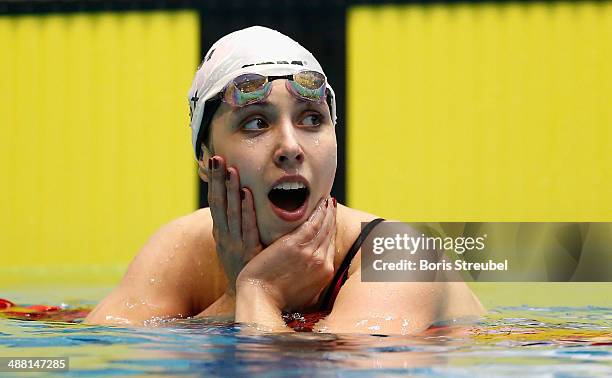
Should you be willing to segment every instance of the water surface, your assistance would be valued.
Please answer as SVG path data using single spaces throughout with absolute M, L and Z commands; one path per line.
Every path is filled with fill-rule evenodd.
M 83 325 L 78 322 L 28 320 L 0 317 L 0 356 L 70 356 L 70 371 L 61 376 L 209 376 L 314 377 L 406 376 L 427 377 L 612 377 L 612 308 L 596 307 L 565 307 L 547 308 L 523 306 L 494 308 L 475 324 L 443 327 L 419 336 L 400 336 L 301 333 L 272 335 L 257 333 L 247 327 L 233 324 L 222 319 L 183 319 L 164 322 L 157 327 L 134 328 Z M 92 307 L 99 297 L 97 291 L 79 289 L 58 291 L 41 297 L 38 291 L 16 291 L 0 295 L 22 305 L 43 304 L 63 306 L 65 312 Z M 23 377 L 24 372 L 12 375 Z M 28 377 L 41 375 L 29 373 Z

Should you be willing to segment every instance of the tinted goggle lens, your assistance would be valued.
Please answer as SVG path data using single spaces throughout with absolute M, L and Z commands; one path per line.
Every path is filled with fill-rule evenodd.
M 271 86 L 266 77 L 258 74 L 245 74 L 237 77 L 231 82 L 229 84 L 225 90 L 223 100 L 233 106 L 242 107 L 265 99 L 270 93 Z
M 316 102 L 321 102 L 324 100 L 326 91 L 325 78 L 322 74 L 312 71 L 306 71 L 294 75 L 294 80 L 287 80 L 287 86 L 289 90 L 299 97 Z
M 303 71 L 293 75 L 281 76 L 271 76 L 269 77 L 257 74 L 244 74 L 237 77 L 228 84 L 223 95 L 223 100 L 233 106 L 240 107 L 262 101 L 271 93 L 271 81 L 278 79 L 287 79 L 287 87 L 289 91 L 298 97 L 309 101 L 320 102 L 324 101 L 326 92 L 326 81 L 325 76 L 320 73 L 313 71 Z

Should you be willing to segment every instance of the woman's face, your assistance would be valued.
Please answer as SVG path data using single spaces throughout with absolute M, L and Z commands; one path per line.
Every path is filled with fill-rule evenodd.
M 228 167 L 235 167 L 239 172 L 241 187 L 247 187 L 253 194 L 260 237 L 263 244 L 268 245 L 281 236 L 291 231 L 306 220 L 321 199 L 330 193 L 337 165 L 337 148 L 335 131 L 327 104 L 319 104 L 296 98 L 285 88 L 285 80 L 274 80 L 272 84 L 272 90 L 266 101 L 235 109 L 223 102 L 211 122 L 211 139 L 212 153 L 223 157 Z

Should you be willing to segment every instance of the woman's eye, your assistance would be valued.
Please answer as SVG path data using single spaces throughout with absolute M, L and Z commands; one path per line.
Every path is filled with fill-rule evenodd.
M 321 123 L 321 116 L 317 114 L 311 114 L 303 118 L 302 123 L 303 125 L 312 126 L 319 126 Z
M 250 131 L 261 130 L 267 128 L 267 125 L 265 121 L 261 118 L 255 118 L 243 124 L 242 129 Z

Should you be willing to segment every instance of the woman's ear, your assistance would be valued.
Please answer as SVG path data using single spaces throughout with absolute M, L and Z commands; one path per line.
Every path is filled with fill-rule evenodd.
M 198 174 L 201 179 L 205 182 L 209 182 L 209 173 L 208 162 L 211 156 L 211 154 L 207 147 L 206 147 L 203 142 L 201 146 L 202 153 L 201 158 L 198 162 Z

